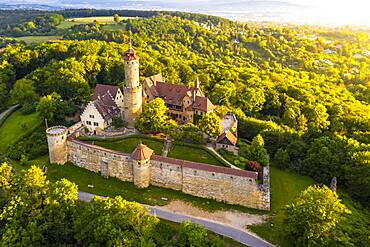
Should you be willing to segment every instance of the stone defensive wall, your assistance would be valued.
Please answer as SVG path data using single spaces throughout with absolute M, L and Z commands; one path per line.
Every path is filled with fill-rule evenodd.
M 184 193 L 204 198 L 215 199 L 213 200 L 264 210 L 270 210 L 269 167 L 264 167 L 263 184 L 257 184 L 258 176 L 257 172 L 253 172 L 186 161 L 156 155 L 152 155 L 150 159 L 149 166 L 139 169 L 149 169 L 149 184 L 156 186 L 168 188 L 184 192 Z M 135 182 L 134 177 L 139 175 L 134 172 L 135 163 L 130 154 L 118 152 L 107 149 L 80 141 L 69 135 L 66 142 L 67 150 L 67 160 L 77 166 L 99 173 L 103 176 L 108 177 L 115 177 L 123 181 Z

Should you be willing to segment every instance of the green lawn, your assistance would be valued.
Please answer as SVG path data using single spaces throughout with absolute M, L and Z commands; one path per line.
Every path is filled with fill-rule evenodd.
M 301 176 L 289 171 L 281 170 L 274 167 L 270 167 L 271 200 L 271 213 L 270 211 L 271 219 L 267 223 L 259 225 L 248 227 L 253 231 L 263 238 L 272 243 L 278 244 L 282 246 L 286 246 L 287 242 L 286 244 L 280 237 L 283 221 L 283 210 L 284 206 L 288 204 L 293 202 L 296 197 L 304 190 L 309 186 L 314 184 L 316 182 L 310 178 L 305 176 Z
M 33 113 L 28 115 L 24 115 L 18 110 L 11 115 L 5 122 L 3 126 L 0 129 L 0 152 L 5 153 L 8 147 L 19 140 L 27 131 L 31 131 L 35 128 L 40 124 L 41 120 L 38 113 Z
M 163 145 L 164 145 L 164 141 L 158 139 L 158 140 L 150 138 L 141 137 L 133 136 L 135 137 L 130 137 L 119 140 L 111 141 L 113 140 L 95 141 L 88 141 L 89 143 L 109 149 L 126 153 L 132 153 L 138 144 L 142 143 L 146 145 L 153 150 L 154 150 L 155 154 L 160 155 L 162 155 Z
M 16 38 L 25 42 L 25 43 L 29 45 L 38 44 L 53 40 L 58 40 L 63 38 L 60 36 L 25 36 L 23 37 L 18 37 Z
M 181 145 L 175 143 L 172 147 L 168 155 L 168 157 L 196 162 L 205 163 L 220 166 L 226 166 L 211 154 L 202 148 L 193 146 Z
M 154 150 L 155 154 L 162 155 L 162 152 L 164 144 L 164 140 L 149 137 L 141 136 L 132 136 L 128 137 L 119 139 L 107 139 L 105 140 L 93 138 L 79 138 L 83 141 L 112 150 L 128 153 L 132 153 L 133 151 L 139 143 L 142 143 Z M 168 155 L 168 157 L 209 164 L 220 166 L 227 166 L 220 161 L 212 154 L 200 146 L 194 145 L 180 144 L 174 143 Z

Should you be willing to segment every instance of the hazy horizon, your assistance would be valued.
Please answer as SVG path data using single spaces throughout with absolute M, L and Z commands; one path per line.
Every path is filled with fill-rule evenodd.
M 128 9 L 151 10 L 175 10 L 216 15 L 236 20 L 257 21 L 289 22 L 299 24 L 338 25 L 363 25 L 370 26 L 370 16 L 368 12 L 370 8 L 370 2 L 363 0 L 320 0 L 285 0 L 281 1 L 277 0 L 234 0 L 230 1 L 222 0 L 203 0 L 199 1 L 191 0 L 186 1 L 152 0 L 128 0 L 124 1 L 118 0 L 109 0 L 105 1 L 93 0 L 86 0 L 82 1 L 72 0 L 16 0 L 9 3 L 9 1 L 0 0 L 0 4 L 14 5 L 15 4 L 23 4 L 46 5 L 59 8 L 85 8 L 108 9 Z

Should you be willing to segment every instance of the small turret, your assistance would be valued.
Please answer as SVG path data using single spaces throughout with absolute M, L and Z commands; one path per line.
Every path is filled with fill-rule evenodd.
M 65 164 L 68 160 L 67 159 L 67 128 L 63 126 L 56 126 L 49 128 L 46 130 L 48 145 L 49 153 L 49 157 L 50 163 L 58 164 L 61 165 Z
M 153 154 L 153 150 L 142 144 L 139 144 L 131 155 L 133 165 L 134 183 L 136 187 L 141 188 L 147 188 L 150 184 L 150 159 Z

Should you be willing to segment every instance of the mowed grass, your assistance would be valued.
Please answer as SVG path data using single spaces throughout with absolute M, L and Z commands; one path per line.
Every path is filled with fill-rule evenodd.
M 103 147 L 109 149 L 121 152 L 127 153 L 131 153 L 134 151 L 138 144 L 142 143 L 142 144 L 146 145 L 153 150 L 155 154 L 160 155 L 162 155 L 162 151 L 163 149 L 164 143 L 162 140 L 158 140 L 141 137 L 130 137 L 115 141 L 106 140 L 108 141 L 88 141 L 88 143 Z
M 60 179 L 65 178 L 77 184 L 80 191 L 92 193 L 97 195 L 114 197 L 116 196 L 120 196 L 129 201 L 134 201 L 145 204 L 152 205 L 157 205 L 161 206 L 169 203 L 173 200 L 182 200 L 193 204 L 193 205 L 208 211 L 225 210 L 235 210 L 252 213 L 263 214 L 267 212 L 235 205 L 231 205 L 216 201 L 197 197 L 185 194 L 179 191 L 154 186 L 144 189 L 139 189 L 131 182 L 125 182 L 112 177 L 107 179 L 98 174 L 76 166 L 69 163 L 63 166 L 49 163 L 47 155 L 36 160 L 29 161 L 26 165 L 21 165 L 17 162 L 13 161 L 12 165 L 19 171 L 29 168 L 32 164 L 42 168 L 47 165 L 48 169 L 47 177 L 52 181 L 60 180 Z M 89 188 L 88 185 L 93 185 L 93 188 Z M 166 197 L 166 201 L 162 199 Z
M 270 174 L 271 196 L 271 211 L 270 213 L 271 217 L 269 221 L 265 223 L 260 225 L 250 226 L 249 229 L 256 233 L 261 237 L 272 243 L 277 244 L 281 246 L 285 246 L 288 244 L 281 237 L 283 226 L 283 218 L 284 214 L 283 210 L 286 205 L 292 203 L 299 194 L 304 190 L 311 185 L 315 184 L 314 180 L 308 177 L 298 175 L 290 171 L 282 170 L 274 167 L 270 167 Z
M 38 113 L 33 113 L 28 115 L 24 115 L 18 110 L 13 113 L 5 122 L 3 126 L 0 129 L 0 152 L 5 153 L 9 146 L 13 144 L 19 140 L 27 131 L 31 131 L 38 126 L 42 122 Z
M 185 160 L 215 165 L 218 166 L 225 166 L 225 165 L 208 152 L 202 148 L 201 147 L 197 147 L 182 145 L 174 144 L 171 149 L 168 155 L 168 157 Z
M 25 42 L 27 45 L 31 45 L 38 44 L 53 40 L 58 40 L 62 39 L 62 36 L 26 36 L 22 37 L 17 37 L 17 39 L 18 39 Z
M 146 145 L 150 148 L 154 150 L 155 154 L 162 155 L 164 144 L 164 140 L 149 137 L 141 136 L 133 136 L 120 139 L 108 139 L 104 140 L 102 139 L 81 138 L 81 140 L 91 144 L 103 147 L 109 149 L 121 152 L 128 153 L 132 153 L 138 144 L 142 143 Z M 185 160 L 196 162 L 209 164 L 219 166 L 226 166 L 214 156 L 209 152 L 200 146 L 198 147 L 194 145 L 178 144 L 174 143 L 171 148 L 169 154 L 168 152 L 168 157 Z

